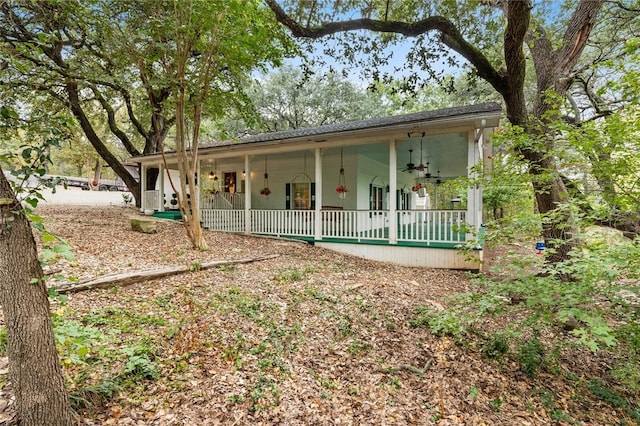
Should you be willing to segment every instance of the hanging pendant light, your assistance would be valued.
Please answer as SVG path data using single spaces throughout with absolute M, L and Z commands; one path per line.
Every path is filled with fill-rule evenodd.
M 216 166 L 216 160 L 214 160 L 214 163 L 213 168 L 209 173 L 208 177 L 214 181 L 218 181 L 219 178 L 218 177 L 216 171 L 217 167 Z

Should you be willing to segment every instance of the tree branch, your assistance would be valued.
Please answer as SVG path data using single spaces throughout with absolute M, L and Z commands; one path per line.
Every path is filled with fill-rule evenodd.
M 140 155 L 139 150 L 134 146 L 129 138 L 124 131 L 121 130 L 117 125 L 115 118 L 115 112 L 111 106 L 102 95 L 95 85 L 91 85 L 90 87 L 94 94 L 96 99 L 97 99 L 107 114 L 107 119 L 110 130 L 120 140 L 127 151 L 130 155 L 135 156 Z
M 446 18 L 441 16 L 431 16 L 414 23 L 370 19 L 364 18 L 325 23 L 316 27 L 302 26 L 284 11 L 275 0 L 264 0 L 274 13 L 277 20 L 290 29 L 294 37 L 316 39 L 333 34 L 358 30 L 369 30 L 377 32 L 394 33 L 403 35 L 407 37 L 415 37 L 433 31 L 439 31 L 441 42 L 461 55 L 475 67 L 479 76 L 491 84 L 499 93 L 504 94 L 507 88 L 507 84 L 504 77 L 496 70 L 486 56 L 466 40 L 454 24 Z
M 563 38 L 563 46 L 558 53 L 561 59 L 559 69 L 561 75 L 565 75 L 571 71 L 575 65 L 586 44 L 592 29 L 595 24 L 597 15 L 605 0 L 580 0 L 570 20 Z

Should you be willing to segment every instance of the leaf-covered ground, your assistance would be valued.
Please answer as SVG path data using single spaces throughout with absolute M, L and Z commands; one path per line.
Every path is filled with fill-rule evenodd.
M 194 272 L 126 287 L 75 293 L 64 303 L 52 303 L 69 388 L 82 425 L 242 425 L 246 424 L 321 425 L 387 424 L 392 425 L 537 425 L 558 424 L 601 425 L 619 424 L 626 415 L 587 392 L 579 379 L 582 371 L 606 368 L 606 360 L 583 352 L 564 357 L 561 371 L 572 371 L 572 375 L 541 373 L 531 380 L 510 355 L 500 361 L 486 359 L 475 342 L 435 336 L 417 320 L 424 308 L 443 309 L 447 296 L 473 289 L 465 272 L 402 267 L 367 261 L 295 242 L 206 231 L 209 251 L 189 250 L 182 226 L 177 222 L 159 221 L 157 235 L 131 232 L 128 218 L 137 214 L 132 208 L 47 206 L 40 208 L 52 229 L 70 242 L 77 257 L 75 263 L 59 262 L 53 268 L 82 280 L 114 272 L 186 263 Z M 276 259 L 198 272 L 198 263 L 211 260 L 241 258 L 278 253 Z M 11 389 L 4 360 L 0 368 L 2 389 L 0 405 L 5 419 L 11 415 Z

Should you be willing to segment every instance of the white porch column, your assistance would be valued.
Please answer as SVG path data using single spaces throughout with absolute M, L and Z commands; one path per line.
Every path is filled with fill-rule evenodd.
M 322 217 L 321 217 L 323 185 L 322 178 L 322 150 L 319 148 L 315 148 L 315 183 L 316 181 L 315 190 L 315 224 L 314 237 L 317 241 L 322 239 Z
M 479 185 L 475 185 L 468 188 L 468 197 L 466 217 L 466 221 L 476 231 L 480 228 L 482 217 L 482 203 L 481 190 Z M 468 177 L 471 179 L 477 179 L 479 174 L 474 169 L 480 160 L 480 151 L 477 144 L 482 143 L 482 129 L 468 132 Z
M 164 211 L 165 211 L 164 203 L 165 193 L 165 185 L 164 172 L 165 174 L 164 164 L 161 163 L 159 166 L 159 172 L 158 174 L 160 198 L 160 204 L 159 211 L 163 212 Z
M 483 129 L 482 143 L 482 153 L 483 153 L 481 158 L 483 162 L 483 177 L 484 181 L 492 180 L 493 170 L 493 148 L 491 136 L 492 136 L 492 130 L 487 129 Z M 488 213 L 482 209 L 482 223 L 486 223 L 487 219 L 486 214 Z M 481 191 L 483 190 L 481 187 Z
M 251 168 L 250 159 L 249 155 L 245 155 L 244 158 L 245 182 L 245 209 L 244 213 L 245 217 L 245 234 L 251 234 L 251 191 L 252 193 L 251 184 Z
M 145 208 L 146 197 L 145 193 L 147 189 L 146 180 L 147 170 L 147 166 L 141 163 L 140 170 L 140 211 L 143 212 Z
M 389 244 L 397 244 L 397 199 L 396 195 L 397 181 L 397 162 L 396 139 L 389 140 L 389 186 L 388 201 L 389 213 Z

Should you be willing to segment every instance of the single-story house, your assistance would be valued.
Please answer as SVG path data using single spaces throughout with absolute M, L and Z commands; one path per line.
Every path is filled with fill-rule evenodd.
M 222 141 L 200 146 L 196 183 L 203 226 L 211 230 L 303 239 L 316 245 L 366 258 L 405 265 L 457 269 L 480 269 L 479 260 L 471 260 L 457 249 L 482 231 L 482 188 L 451 185 L 454 178 L 475 176 L 479 166 L 490 167 L 491 149 L 490 137 L 500 118 L 501 108 L 496 102 L 474 105 L 262 134 L 231 141 Z M 155 210 L 157 215 L 166 215 L 175 208 L 174 192 L 168 182 L 169 173 L 176 183 L 179 179 L 175 153 L 168 152 L 165 167 L 160 153 L 132 158 L 140 164 L 142 188 L 142 208 Z M 155 186 L 147 185 L 146 175 L 153 167 L 159 176 Z M 482 258 L 482 247 L 476 246 L 477 259 Z

